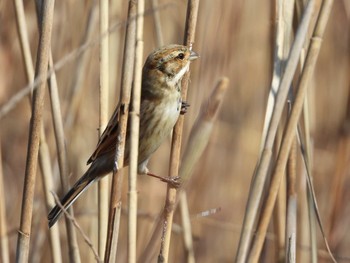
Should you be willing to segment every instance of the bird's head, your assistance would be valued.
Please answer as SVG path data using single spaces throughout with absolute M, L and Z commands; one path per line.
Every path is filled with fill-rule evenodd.
M 167 85 L 173 86 L 177 84 L 182 78 L 188 69 L 190 61 L 197 59 L 199 56 L 196 52 L 192 51 L 186 46 L 173 44 L 173 45 L 164 46 L 152 52 L 148 57 L 145 63 L 143 70 L 143 81 L 147 81 L 147 83 L 150 79 L 153 83 L 157 77 L 157 80 L 162 82 L 162 84 L 167 83 Z

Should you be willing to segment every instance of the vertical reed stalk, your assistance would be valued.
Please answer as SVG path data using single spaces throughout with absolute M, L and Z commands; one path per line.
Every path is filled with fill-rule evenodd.
M 108 105 L 109 83 L 109 34 L 107 34 L 101 39 L 100 46 L 100 92 L 99 113 L 100 115 L 99 120 L 99 132 L 100 136 L 101 136 L 108 122 Z M 98 252 L 100 257 L 104 258 L 106 238 L 107 236 L 107 231 L 106 222 L 108 222 L 108 203 L 109 177 L 105 176 L 98 183 Z M 105 32 L 108 32 L 109 22 L 109 0 L 100 0 L 100 33 L 101 37 Z
M 131 0 L 129 1 L 128 20 L 126 32 L 124 53 L 123 60 L 122 77 L 120 103 L 117 107 L 119 107 L 118 133 L 118 142 L 116 142 L 116 150 L 115 165 L 113 173 L 111 196 L 108 225 L 107 239 L 105 257 L 105 262 L 115 262 L 116 255 L 120 221 L 121 207 L 122 174 L 121 170 L 124 165 L 124 154 L 125 142 L 130 100 L 131 89 L 133 76 L 136 32 L 136 2 Z
M 163 217 L 163 229 L 161 241 L 161 246 L 158 258 L 158 262 L 168 262 L 171 233 L 174 211 L 176 199 L 176 194 L 177 190 L 173 188 L 168 185 L 167 189 L 167 193 L 166 200 Z M 173 131 L 172 144 L 170 158 L 169 177 L 175 177 L 178 175 L 180 155 L 182 135 L 183 125 L 184 120 L 183 116 L 180 116 L 175 126 Z M 191 47 L 194 42 L 195 36 L 195 32 L 197 20 L 199 4 L 199 0 L 188 0 L 186 23 L 185 33 L 184 40 L 184 44 Z M 186 102 L 189 77 L 190 76 L 189 71 L 184 75 L 182 82 L 182 89 L 181 91 L 183 100 Z
M 287 170 L 287 200 L 286 227 L 285 242 L 286 246 L 285 257 L 285 263 L 296 263 L 296 245 L 297 223 L 297 203 L 296 180 L 296 173 L 297 165 L 296 167 L 297 153 L 297 146 L 296 135 L 291 147 L 288 161 Z
M 130 157 L 129 178 L 128 201 L 128 252 L 128 262 L 132 263 L 136 262 L 137 220 L 137 187 L 138 156 L 139 138 L 140 108 L 141 95 L 142 75 L 143 47 L 143 33 L 144 11 L 145 2 L 142 0 L 138 0 L 137 5 L 136 34 L 135 66 L 134 73 L 134 82 L 132 92 L 132 110 L 130 114 L 131 131 L 130 135 L 131 139 L 130 144 Z
M 33 82 L 34 78 L 34 70 L 32 57 L 31 55 L 27 29 L 26 26 L 23 2 L 19 0 L 14 1 L 15 7 L 17 26 L 23 59 L 25 67 L 26 76 L 29 83 Z M 54 201 L 50 191 L 53 187 L 52 178 L 52 168 L 50 160 L 49 153 L 46 141 L 46 137 L 43 124 L 42 124 L 40 128 L 40 142 L 39 155 L 40 165 L 43 183 L 44 187 L 44 191 L 47 209 L 48 211 L 54 203 Z M 59 230 L 58 225 L 49 231 L 49 241 L 51 245 L 53 263 L 61 263 L 61 250 L 59 236 Z M 37 11 L 37 17 L 39 15 Z
M 3 175 L 2 158 L 1 147 L 0 148 L 0 256 L 1 262 L 6 263 L 10 263 L 9 248 L 8 235 L 7 230 L 6 209 L 6 202 L 4 185 L 3 180 Z M 1 141 L 0 140 L 0 145 L 1 145 Z
M 31 232 L 31 227 L 33 204 L 37 166 L 40 137 L 40 127 L 42 124 L 42 117 L 44 102 L 45 88 L 47 72 L 48 68 L 49 54 L 51 46 L 51 35 L 53 19 L 54 4 L 54 0 L 45 0 L 42 6 L 42 23 L 40 29 L 40 35 L 35 76 L 41 76 L 40 83 L 37 89 L 33 92 L 32 115 L 30 123 L 27 158 L 25 174 L 20 227 L 18 234 L 17 250 L 16 257 L 16 262 L 28 262 L 29 248 Z

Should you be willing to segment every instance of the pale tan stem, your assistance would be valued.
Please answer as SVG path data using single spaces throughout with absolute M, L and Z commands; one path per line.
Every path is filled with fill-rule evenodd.
M 124 151 L 128 117 L 134 66 L 135 43 L 136 35 L 136 23 L 135 19 L 136 15 L 136 1 L 129 1 L 128 19 L 129 23 L 127 25 L 123 62 L 122 75 L 121 92 L 119 110 L 120 116 L 118 124 L 118 140 L 116 143 L 116 147 L 115 168 L 113 174 L 111 196 L 109 214 L 106 248 L 105 257 L 105 262 L 115 262 L 116 257 L 117 245 L 119 231 L 121 208 L 121 200 L 122 174 L 120 170 L 124 165 Z
M 134 74 L 134 80 L 132 94 L 132 108 L 133 110 L 130 115 L 131 132 L 130 133 L 131 138 L 130 145 L 130 159 L 129 174 L 128 197 L 128 249 L 128 263 L 135 263 L 136 261 L 137 215 L 137 199 L 138 195 L 137 192 L 138 158 L 139 138 L 140 116 L 141 91 L 142 81 L 143 44 L 144 11 L 145 1 L 139 0 L 137 3 L 136 35 L 135 65 Z
M 10 254 L 7 229 L 6 214 L 6 202 L 5 191 L 3 181 L 3 175 L 2 158 L 1 147 L 0 150 L 0 258 L 1 262 L 5 263 L 9 263 L 10 261 Z
M 161 246 L 158 258 L 158 261 L 164 262 L 168 262 L 170 242 L 172 225 L 175 205 L 176 199 L 176 189 L 168 186 L 167 190 L 167 194 L 163 217 L 163 228 L 161 242 Z M 173 131 L 172 144 L 170 158 L 169 177 L 176 177 L 178 174 L 180 157 L 182 134 L 184 118 L 180 116 L 175 126 Z M 184 44 L 191 48 L 195 38 L 195 32 L 197 20 L 199 4 L 199 0 L 188 0 L 186 23 L 185 33 L 184 38 Z M 183 100 L 186 101 L 189 77 L 189 72 L 187 72 L 183 78 L 182 83 L 182 89 L 181 91 Z
M 42 76 L 39 86 L 33 93 L 32 111 L 32 115 L 30 123 L 28 147 L 24 183 L 21 217 L 20 228 L 19 227 L 18 237 L 16 259 L 17 262 L 28 262 L 32 217 L 34 193 L 36 176 L 40 137 L 40 128 L 42 124 L 42 119 L 46 81 L 45 82 L 48 68 L 49 55 L 51 46 L 51 35 L 53 19 L 54 0 L 48 0 L 43 2 L 42 11 L 42 23 L 40 29 L 40 36 L 38 50 L 37 63 L 35 73 L 36 76 Z
M 100 136 L 101 136 L 108 122 L 108 110 L 109 80 L 109 36 L 108 34 L 103 38 L 101 39 L 100 48 L 100 85 L 99 120 L 99 132 Z M 98 252 L 101 258 L 104 258 L 106 240 L 107 234 L 108 210 L 109 177 L 105 175 L 98 183 Z M 100 0 L 99 10 L 100 12 L 100 35 L 102 35 L 106 32 L 108 32 L 109 22 L 109 0 Z

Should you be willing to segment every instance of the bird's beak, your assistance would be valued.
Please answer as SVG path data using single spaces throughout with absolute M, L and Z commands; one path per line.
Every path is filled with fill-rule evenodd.
M 191 61 L 196 59 L 200 57 L 199 54 L 193 51 L 191 51 L 190 54 L 189 60 Z

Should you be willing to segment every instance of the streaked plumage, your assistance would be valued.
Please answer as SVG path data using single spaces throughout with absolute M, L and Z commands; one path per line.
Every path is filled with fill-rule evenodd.
M 186 47 L 181 45 L 170 45 L 156 50 L 149 55 L 143 67 L 142 84 L 140 116 L 140 129 L 138 167 L 138 173 L 143 174 L 148 173 L 147 164 L 151 156 L 158 148 L 170 133 L 178 118 L 181 110 L 181 79 L 188 69 L 190 61 L 199 58 L 197 54 Z M 61 200 L 61 204 L 67 209 L 80 195 L 90 185 L 113 170 L 119 114 L 119 105 L 118 105 L 99 141 L 94 152 L 87 162 L 90 166 L 86 172 L 74 185 L 71 189 Z M 62 212 L 60 208 L 56 205 L 50 212 L 48 216 L 49 223 L 49 227 L 55 224 Z M 129 146 L 129 132 L 127 132 L 124 165 L 128 166 Z

